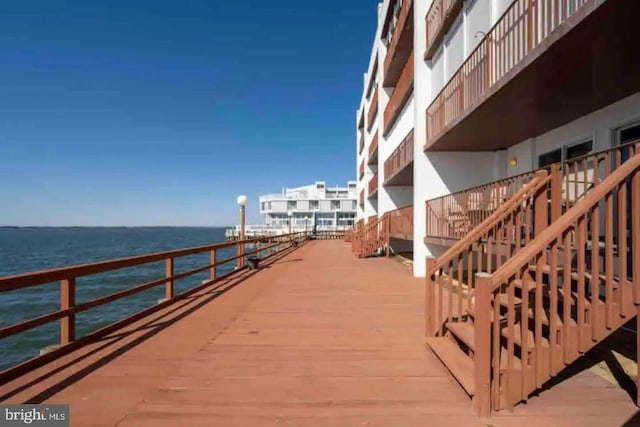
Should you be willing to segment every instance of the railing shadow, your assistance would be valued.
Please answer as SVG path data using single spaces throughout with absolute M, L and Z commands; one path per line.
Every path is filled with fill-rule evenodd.
M 629 376 L 614 354 L 614 352 L 619 354 L 631 360 L 635 363 L 637 357 L 636 334 L 620 328 L 600 343 L 586 353 L 575 362 L 564 369 L 558 375 L 547 382 L 543 386 L 535 395 L 538 395 L 582 372 L 593 368 L 597 365 L 604 363 L 607 369 L 620 388 L 626 392 L 633 403 L 637 402 L 638 391 L 634 379 Z M 637 424 L 625 424 L 625 426 L 629 425 L 640 426 L 640 418 L 636 419 Z M 629 322 L 635 322 L 635 319 Z
M 640 425 L 640 410 L 636 411 L 634 415 L 625 422 L 621 427 L 639 427 Z
M 22 403 L 29 404 L 37 404 L 42 402 L 70 386 L 106 364 L 130 350 L 182 319 L 239 285 L 259 272 L 259 270 L 244 270 L 211 285 L 214 288 L 204 290 L 178 301 L 157 315 L 146 323 L 133 329 L 118 333 L 111 334 L 93 343 L 107 342 L 106 343 L 86 353 L 80 354 L 72 360 L 61 365 L 34 379 L 11 390 L 0 396 L 0 403 L 36 385 L 98 353 L 116 345 L 121 341 L 134 334 L 148 329 L 148 331 L 130 342 L 123 345 L 67 377 L 52 385 Z M 265 261 L 267 267 L 276 263 L 294 251 L 305 245 L 304 244 L 284 250 Z M 74 352 L 81 352 L 84 347 L 82 347 Z M 175 317 L 167 318 L 176 313 Z M 185 310 L 190 304 L 195 304 Z

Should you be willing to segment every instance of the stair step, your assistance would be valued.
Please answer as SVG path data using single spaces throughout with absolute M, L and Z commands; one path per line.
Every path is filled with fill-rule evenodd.
M 501 349 L 500 360 L 500 371 L 504 371 L 508 370 L 508 354 L 509 354 L 506 348 L 502 347 Z M 517 370 L 521 370 L 522 366 L 521 359 L 519 358 L 515 355 L 513 355 L 513 369 Z
M 552 266 L 548 264 L 544 264 L 542 267 L 542 273 L 544 274 L 548 274 L 552 271 L 551 267 Z M 537 270 L 537 266 L 535 265 L 530 265 L 528 269 L 528 270 L 532 272 L 536 272 Z M 556 272 L 560 273 L 564 271 L 564 267 L 556 267 Z
M 475 330 L 472 322 L 449 322 L 447 325 L 447 329 L 452 333 L 473 351 L 475 351 Z
M 504 293 L 502 293 L 498 295 L 498 299 L 501 306 L 507 308 L 508 306 L 509 299 L 508 294 Z M 522 299 L 514 296 L 513 299 L 514 303 L 518 308 L 522 303 Z
M 590 283 L 592 279 L 593 275 L 591 272 L 586 272 L 584 273 L 585 279 L 585 283 Z M 598 274 L 597 278 L 598 277 L 600 281 L 600 284 L 603 285 L 606 283 L 607 278 L 605 274 Z M 620 283 L 619 278 L 614 277 L 612 281 L 613 288 L 618 288 Z M 579 275 L 576 271 L 571 274 L 572 281 L 578 281 L 579 279 Z M 627 283 L 631 284 L 631 283 L 627 281 Z
M 447 337 L 432 337 L 425 340 L 427 344 L 448 369 L 469 395 L 473 396 L 475 392 L 474 365 L 473 360 L 463 352 L 457 344 Z
M 523 341 L 522 336 L 521 324 L 517 323 L 519 324 L 514 325 L 514 343 L 522 348 Z M 527 338 L 527 348 L 530 349 L 535 348 L 535 337 L 532 331 L 528 329 L 526 332 Z M 502 327 L 501 333 L 504 338 L 508 338 L 508 327 Z M 547 339 L 543 337 L 542 342 L 542 347 L 548 347 L 549 343 Z

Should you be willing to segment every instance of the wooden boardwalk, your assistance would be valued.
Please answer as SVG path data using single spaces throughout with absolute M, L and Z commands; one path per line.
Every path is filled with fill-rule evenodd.
M 412 278 L 408 268 L 390 259 L 355 259 L 346 243 L 339 241 L 314 241 L 267 265 L 259 272 L 227 280 L 130 327 L 0 388 L 0 401 L 7 403 L 38 402 L 71 403 L 71 426 L 110 426 L 131 427 L 162 426 L 323 426 L 605 426 L 640 425 L 640 418 L 634 420 L 637 409 L 626 392 L 585 370 L 511 412 L 501 412 L 486 420 L 475 416 L 469 399 L 437 360 L 424 349 L 424 280 Z

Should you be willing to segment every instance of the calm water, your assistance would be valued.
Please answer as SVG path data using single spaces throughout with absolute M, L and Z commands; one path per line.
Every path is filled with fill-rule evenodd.
M 0 276 L 9 275 L 83 263 L 215 243 L 224 241 L 224 228 L 141 227 L 137 228 L 62 228 L 0 229 Z M 76 282 L 76 302 L 81 303 L 144 283 L 164 277 L 164 261 L 78 278 Z M 59 309 L 59 282 L 0 294 L 0 328 Z M 79 337 L 142 309 L 153 305 L 164 296 L 164 285 L 149 290 L 79 314 L 76 318 L 76 333 Z M 0 370 L 37 355 L 41 349 L 59 342 L 59 322 L 53 322 L 18 335 L 0 340 Z M 208 264 L 210 256 L 206 253 L 180 258 L 175 261 L 175 271 L 179 272 Z M 175 291 L 180 292 L 199 284 L 209 276 L 206 271 L 175 282 Z M 218 251 L 217 258 L 222 259 L 235 255 L 235 248 Z M 219 275 L 234 268 L 230 263 L 217 268 Z

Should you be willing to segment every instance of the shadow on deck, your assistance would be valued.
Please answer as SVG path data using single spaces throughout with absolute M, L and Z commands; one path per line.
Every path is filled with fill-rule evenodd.
M 412 278 L 410 269 L 390 259 L 356 259 L 345 242 L 328 240 L 310 242 L 281 258 L 273 260 L 256 273 L 246 272 L 216 285 L 82 349 L 0 387 L 0 401 L 7 403 L 71 403 L 71 426 L 255 426 L 464 426 L 581 425 L 605 426 L 640 425 L 632 399 L 619 385 L 608 382 L 585 369 L 515 410 L 484 420 L 475 417 L 469 400 L 437 360 L 424 348 L 424 280 Z

